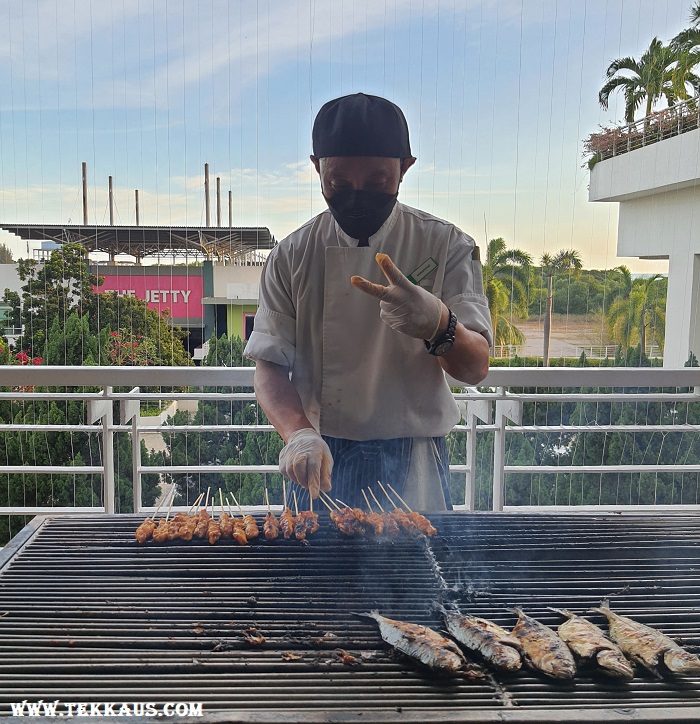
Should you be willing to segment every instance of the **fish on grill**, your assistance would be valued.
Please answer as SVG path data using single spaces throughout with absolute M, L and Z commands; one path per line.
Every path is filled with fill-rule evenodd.
M 515 671 L 521 668 L 522 664 L 520 651 L 521 645 L 519 639 L 495 623 L 485 619 L 477 617 L 443 609 L 443 616 L 448 632 L 459 642 L 467 648 L 480 654 L 488 664 L 500 670 L 509 671 Z
M 552 610 L 564 616 L 568 619 L 558 627 L 558 634 L 575 654 L 583 660 L 591 662 L 599 672 L 613 678 L 630 681 L 634 678 L 634 670 L 618 646 L 605 636 L 602 630 L 586 619 L 566 609 L 560 609 L 552 608 Z
M 527 615 L 520 608 L 516 608 L 512 611 L 518 615 L 518 620 L 512 631 L 520 643 L 524 660 L 533 669 L 555 679 L 566 680 L 574 678 L 576 667 L 573 655 L 563 640 L 550 628 Z
M 421 625 L 393 620 L 381 615 L 376 610 L 368 613 L 363 613 L 358 615 L 372 618 L 377 622 L 381 636 L 386 643 L 407 656 L 418 661 L 433 671 L 442 674 L 452 675 L 463 673 L 474 678 L 483 676 L 483 672 L 465 658 L 464 654 L 454 642 L 431 629 Z
M 626 655 L 658 677 L 661 677 L 665 669 L 674 674 L 700 674 L 700 658 L 682 648 L 674 640 L 658 631 L 624 616 L 619 615 L 611 610 L 606 600 L 600 606 L 591 610 L 603 614 L 608 619 L 610 636 Z

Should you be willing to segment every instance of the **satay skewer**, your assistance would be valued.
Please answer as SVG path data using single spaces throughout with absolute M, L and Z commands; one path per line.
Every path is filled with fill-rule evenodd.
M 295 517 L 298 517 L 299 515 L 298 505 L 297 500 L 296 491 L 294 490 L 293 492 L 293 496 L 295 513 Z
M 294 534 L 295 522 L 295 518 L 290 508 L 288 507 L 287 503 L 286 486 L 284 478 L 283 480 L 283 511 L 279 520 L 281 530 L 285 539 L 289 539 Z
M 327 506 L 329 502 L 335 510 L 340 510 L 340 508 L 336 502 L 326 493 L 323 491 L 321 491 L 320 496 L 321 497 L 325 496 L 325 500 L 327 501 Z
M 380 503 L 379 502 L 371 488 L 368 488 L 371 496 L 375 502 L 377 506 L 378 506 L 381 513 L 385 513 L 384 509 Z
M 271 509 L 267 487 L 264 487 L 264 495 L 268 510 L 263 526 L 263 533 L 266 540 L 275 540 L 279 535 L 279 524 L 274 514 Z
M 233 493 L 230 493 L 231 497 L 238 508 L 242 516 L 246 536 L 249 541 L 259 535 L 259 529 L 253 516 L 245 513 Z
M 190 508 L 186 516 L 190 516 L 195 507 L 196 507 L 200 504 L 203 497 L 204 497 L 204 493 L 202 492 Z
M 389 495 L 385 488 L 382 484 L 381 481 L 377 481 L 379 485 L 387 499 L 393 507 L 397 510 L 401 510 L 399 507 Z
M 436 536 L 437 530 L 423 514 L 416 512 L 414 512 L 395 490 L 390 484 L 386 484 L 389 488 L 396 496 L 399 500 L 408 510 L 408 518 L 418 527 L 420 531 L 429 536 Z
M 413 511 L 403 499 L 390 484 L 387 483 L 387 486 L 403 505 L 407 510 L 410 513 L 414 512 Z
M 335 511 L 335 508 L 331 507 L 322 496 L 323 495 L 319 495 L 319 499 L 328 510 L 332 513 Z

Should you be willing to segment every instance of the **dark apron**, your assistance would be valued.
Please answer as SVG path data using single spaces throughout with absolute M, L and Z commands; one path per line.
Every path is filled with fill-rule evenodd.
M 378 500 L 385 509 L 392 509 L 390 504 L 377 482 L 381 481 L 390 494 L 387 482 L 402 496 L 410 467 L 413 438 L 401 438 L 385 440 L 371 440 L 359 441 L 323 436 L 330 449 L 334 461 L 331 496 L 352 507 L 368 509 L 361 491 L 370 487 Z M 449 459 L 445 437 L 435 437 L 436 463 L 447 510 L 452 510 L 449 488 Z M 295 491 L 299 510 L 309 510 L 309 492 L 292 483 L 287 486 L 287 506 L 294 510 L 293 491 Z M 320 512 L 326 508 L 320 501 L 314 501 L 314 512 Z M 371 496 L 367 493 L 376 513 L 376 506 Z

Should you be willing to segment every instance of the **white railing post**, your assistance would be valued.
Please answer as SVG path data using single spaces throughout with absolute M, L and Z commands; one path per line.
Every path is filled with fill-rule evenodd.
M 467 405 L 466 421 L 468 427 L 466 435 L 466 463 L 467 469 L 465 483 L 465 506 L 468 511 L 473 511 L 475 507 L 476 473 L 477 419 L 487 424 L 491 424 L 492 416 L 492 406 L 490 400 L 468 400 Z
M 497 428 L 494 434 L 493 491 L 492 511 L 502 511 L 505 503 L 505 437 L 506 421 L 510 420 L 517 424 L 521 424 L 522 414 L 522 403 L 516 399 L 498 399 L 496 403 L 496 421 Z M 498 387 L 499 394 L 504 394 L 504 388 Z
M 112 417 L 112 402 L 109 398 L 112 392 L 112 386 L 104 386 L 103 391 L 104 399 L 89 400 L 88 407 L 89 424 L 93 424 L 100 419 L 102 420 L 102 442 L 103 500 L 105 513 L 114 514 L 115 508 L 114 447 L 113 449 L 114 435 Z
M 133 509 L 135 513 L 140 512 L 142 507 L 142 490 L 140 434 L 140 399 L 134 399 L 132 400 L 122 400 L 120 406 L 120 424 L 125 425 L 131 421 L 132 461 L 132 475 Z M 131 393 L 138 394 L 140 390 L 139 386 L 131 389 Z

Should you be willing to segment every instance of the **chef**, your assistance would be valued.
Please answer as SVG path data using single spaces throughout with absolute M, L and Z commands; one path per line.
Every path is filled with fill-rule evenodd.
M 258 402 L 286 444 L 279 456 L 281 474 L 303 488 L 297 491 L 301 508 L 324 490 L 351 506 L 363 506 L 362 488 L 378 491 L 377 481 L 390 484 L 415 510 L 432 511 L 450 509 L 449 464 L 445 437 L 460 418 L 444 373 L 468 385 L 478 384 L 487 374 L 491 336 L 490 317 L 473 239 L 448 222 L 397 202 L 400 183 L 416 160 L 411 154 L 408 126 L 402 110 L 386 99 L 360 93 L 331 100 L 319 110 L 312 131 L 313 154 L 310 158 L 320 178 L 321 192 L 329 207 L 279 243 L 268 256 L 260 282 L 259 306 L 245 354 L 256 361 L 254 384 Z

